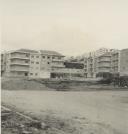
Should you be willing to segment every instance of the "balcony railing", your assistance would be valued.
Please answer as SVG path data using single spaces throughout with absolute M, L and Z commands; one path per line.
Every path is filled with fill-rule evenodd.
M 29 67 L 24 68 L 22 67 L 11 67 L 10 70 L 13 71 L 19 71 L 28 72 L 29 71 Z
M 98 72 L 110 72 L 112 70 L 110 69 L 99 69 Z
M 25 56 L 19 55 L 13 55 L 12 54 L 11 59 L 28 59 L 30 58 Z
M 108 59 L 102 59 L 97 61 L 100 63 L 101 62 L 110 62 L 112 60 Z
M 16 62 L 11 62 L 10 65 L 16 65 L 25 66 L 29 66 L 29 63 Z
M 110 67 L 112 65 L 110 64 L 98 64 L 99 67 Z
M 55 73 L 69 73 L 74 74 L 72 73 L 77 74 L 83 74 L 84 72 L 84 70 L 82 69 L 70 69 L 66 68 L 58 69 L 52 68 L 52 71 L 50 72 Z
M 66 66 L 63 64 L 53 64 L 52 62 L 51 66 L 54 67 L 62 67 L 62 68 Z
M 64 59 L 52 59 L 53 62 L 64 62 Z

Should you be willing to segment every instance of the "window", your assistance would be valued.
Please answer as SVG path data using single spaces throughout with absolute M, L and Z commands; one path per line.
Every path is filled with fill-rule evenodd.
M 55 59 L 55 57 L 52 57 L 52 59 Z
M 28 76 L 28 73 L 23 74 L 26 76 Z
M 39 75 L 37 74 L 39 73 L 35 73 L 35 76 Z
M 33 73 L 30 73 L 30 75 L 33 75 Z
M 39 56 L 36 56 L 36 58 L 39 58 Z
M 33 54 L 31 57 L 32 58 L 34 58 Z
M 48 59 L 50 59 L 49 55 L 47 58 Z
M 36 64 L 39 64 L 39 62 L 36 62 Z
M 45 56 L 42 56 L 43 59 L 45 59 Z
M 31 64 L 34 64 L 34 61 L 31 61 Z
M 47 64 L 50 64 L 48 61 Z

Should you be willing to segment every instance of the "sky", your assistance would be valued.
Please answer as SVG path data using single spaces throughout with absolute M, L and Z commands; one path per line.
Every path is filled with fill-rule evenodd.
M 57 51 L 65 55 L 71 55 L 76 56 L 91 51 L 93 51 L 102 47 L 119 49 L 128 48 L 128 0 L 1 0 L 0 5 L 1 15 L 0 13 L 1 19 L 0 36 L 1 50 L 10 50 L 22 48 L 32 49 L 41 50 L 39 49 L 48 50 L 52 50 Z

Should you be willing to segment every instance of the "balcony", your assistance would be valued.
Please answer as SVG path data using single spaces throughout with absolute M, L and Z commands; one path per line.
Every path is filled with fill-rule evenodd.
M 64 59 L 52 59 L 53 62 L 64 62 Z
M 109 62 L 108 64 L 106 63 L 102 64 L 98 64 L 99 67 L 110 67 L 111 65 Z
M 23 67 L 19 66 L 15 65 L 17 66 L 11 66 L 10 70 L 12 71 L 16 71 L 27 72 L 29 71 L 29 67 Z
M 51 67 L 57 67 L 60 68 L 58 67 L 63 68 L 66 66 L 63 64 L 59 64 L 51 63 Z
M 110 72 L 112 70 L 108 69 L 99 69 L 98 72 Z
M 98 63 L 103 62 L 110 62 L 112 60 L 108 59 L 100 59 L 99 58 Z
M 29 63 L 21 62 L 11 62 L 10 64 L 11 66 L 16 65 L 25 66 L 29 66 Z
M 54 68 L 53 67 L 51 72 L 54 73 L 64 73 L 68 74 L 66 73 L 71 74 L 84 74 L 84 70 L 82 69 L 76 69 L 62 68 L 58 69 Z
M 11 55 L 11 58 L 9 59 L 26 59 L 27 60 L 28 58 L 28 61 L 30 57 L 25 55 L 20 55 L 16 54 L 18 55 Z

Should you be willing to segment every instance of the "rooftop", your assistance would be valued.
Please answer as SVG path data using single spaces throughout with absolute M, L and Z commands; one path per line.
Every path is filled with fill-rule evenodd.
M 17 51 L 30 53 L 37 53 L 39 52 L 35 50 L 25 49 L 18 49 Z
M 65 56 L 55 51 L 44 50 L 40 50 L 41 54 L 47 55 L 60 56 L 64 57 Z
M 111 52 L 107 52 L 97 57 L 101 57 L 106 56 L 104 57 L 108 56 L 111 56 Z

